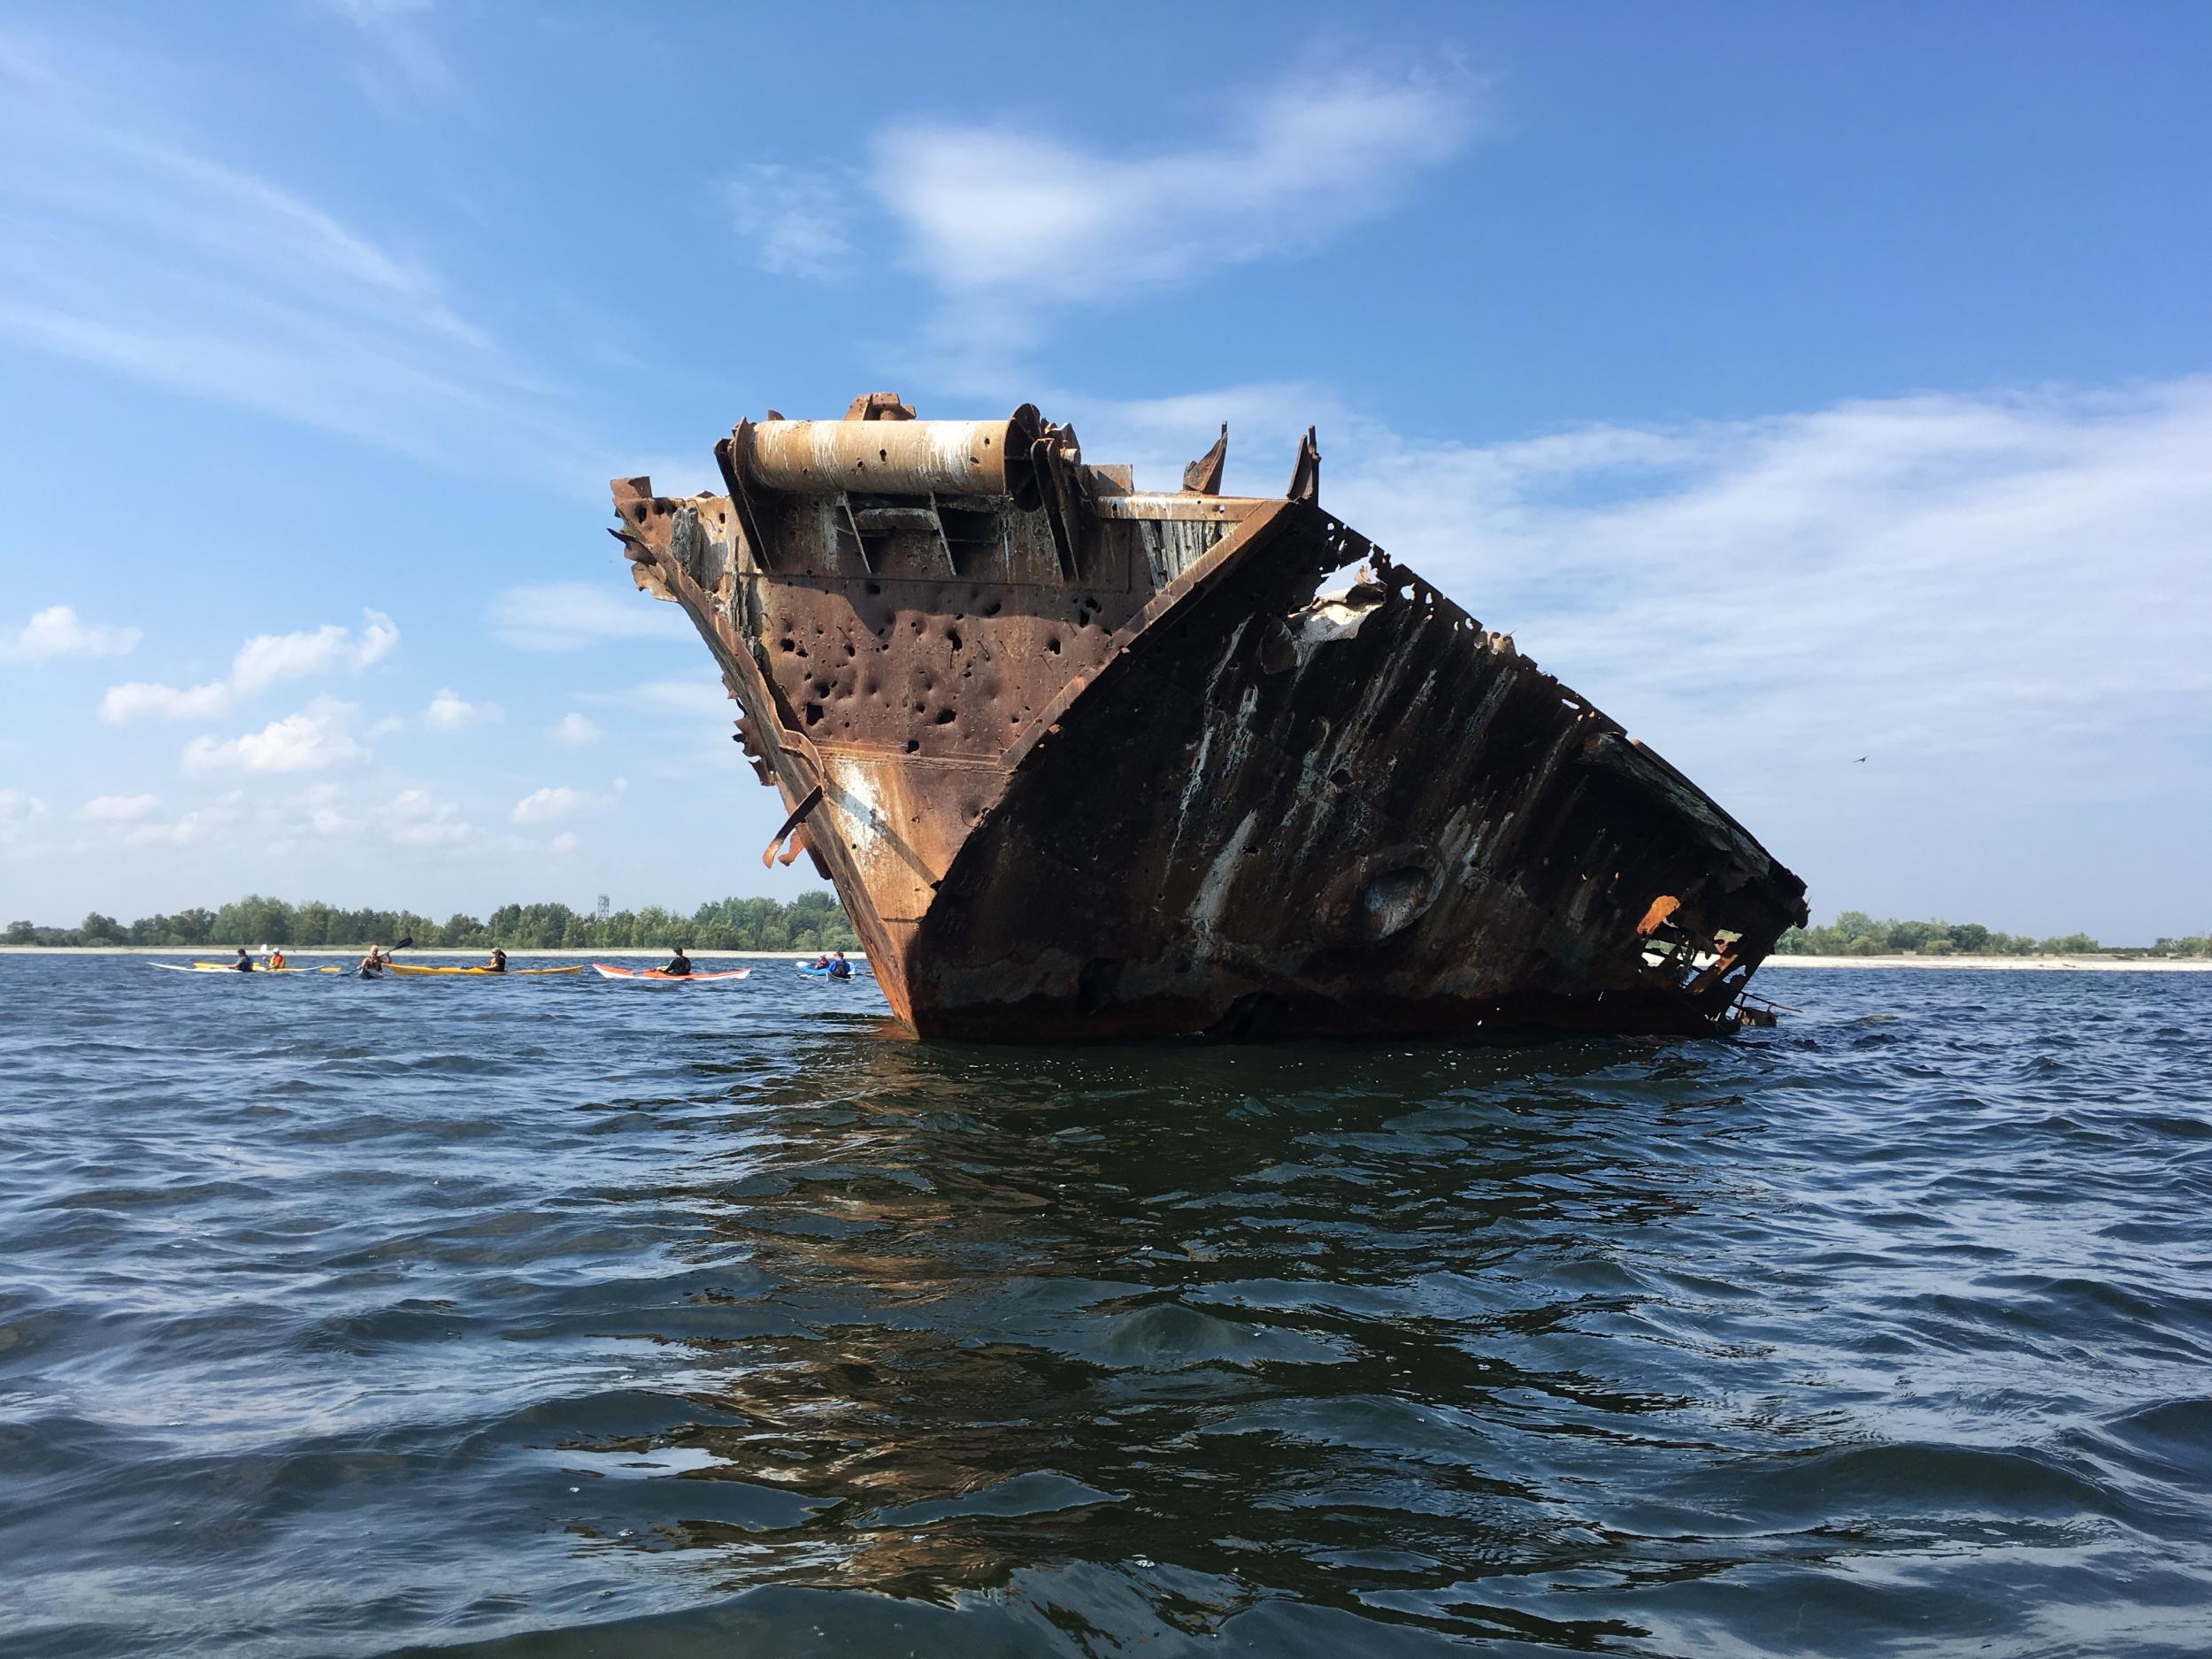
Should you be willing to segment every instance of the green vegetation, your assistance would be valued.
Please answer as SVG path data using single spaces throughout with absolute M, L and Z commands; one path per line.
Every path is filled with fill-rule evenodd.
M 638 910 L 580 912 L 558 902 L 505 905 L 482 919 L 459 912 L 442 923 L 407 910 L 346 910 L 317 902 L 297 905 L 253 894 L 211 912 L 201 908 L 144 918 L 127 925 L 94 911 L 73 930 L 12 921 L 0 941 L 13 945 L 152 945 L 197 948 L 263 945 L 359 947 L 412 936 L 418 947 L 591 949 L 661 949 L 680 943 L 695 951 L 856 949 L 858 941 L 833 896 L 815 890 L 784 904 L 767 898 L 733 898 L 703 904 L 689 916 L 650 905 Z
M 1901 954 L 1985 956 L 2087 955 L 2107 949 L 2085 933 L 2040 939 L 1994 931 L 1979 924 L 1870 918 L 1865 912 L 1848 910 L 1829 926 L 1785 931 L 1777 944 L 1776 954 L 1858 956 Z M 2162 938 L 2145 954 L 2198 957 L 2212 956 L 2212 937 Z

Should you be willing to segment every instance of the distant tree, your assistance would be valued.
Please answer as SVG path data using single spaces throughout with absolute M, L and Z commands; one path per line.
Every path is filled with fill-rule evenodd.
M 2100 948 L 2096 941 L 2085 933 L 2077 933 L 2044 940 L 2040 948 L 2043 954 L 2072 955 L 2093 953 Z
M 676 943 L 706 951 L 857 949 L 858 940 L 833 895 L 811 890 L 786 903 L 759 896 L 709 901 L 687 917 L 659 906 L 587 916 L 557 901 L 501 906 L 486 923 L 458 910 L 442 925 L 411 910 L 342 910 L 316 900 L 298 905 L 253 893 L 211 911 L 196 907 L 141 918 L 127 926 L 94 911 L 75 929 L 55 928 L 23 919 L 7 925 L 4 941 L 13 945 L 120 944 L 194 947 L 275 944 L 299 947 L 353 947 L 411 937 L 419 944 L 478 949 L 495 942 L 511 949 L 658 949 Z

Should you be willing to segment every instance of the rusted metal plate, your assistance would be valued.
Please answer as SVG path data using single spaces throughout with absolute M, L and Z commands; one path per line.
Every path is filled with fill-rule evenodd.
M 739 735 L 791 813 L 784 831 L 834 880 L 895 1010 L 921 1033 L 1019 1041 L 1190 1032 L 1459 1032 L 1510 1023 L 1655 1033 L 1722 1030 L 1780 929 L 1804 918 L 1802 885 L 1697 787 L 1494 634 L 1317 507 L 1319 450 L 1309 433 L 1284 500 L 1217 496 L 1226 434 L 1170 495 L 1133 491 L 1125 471 L 1085 464 L 1073 434 L 1024 408 L 1005 422 L 921 422 L 892 394 L 869 394 L 841 421 L 745 423 L 717 449 L 733 493 L 670 501 L 641 479 L 616 482 L 618 532 L 645 588 L 689 611 L 744 711 Z M 1359 580 L 1317 597 L 1323 579 L 1359 566 Z

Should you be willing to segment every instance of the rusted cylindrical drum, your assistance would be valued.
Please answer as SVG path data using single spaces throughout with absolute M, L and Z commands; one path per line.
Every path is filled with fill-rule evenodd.
M 982 421 L 915 420 L 768 420 L 752 426 L 747 460 L 749 478 L 771 489 L 812 494 L 850 491 L 890 495 L 1019 495 L 1025 493 L 1030 467 L 1029 447 L 1037 435 L 1033 411 L 1025 407 L 1010 419 Z

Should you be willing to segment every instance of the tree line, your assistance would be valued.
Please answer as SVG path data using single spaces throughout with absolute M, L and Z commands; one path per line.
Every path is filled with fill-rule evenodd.
M 233 947 L 361 947 L 411 936 L 418 947 L 591 949 L 663 949 L 678 944 L 700 951 L 856 949 L 859 942 L 834 897 L 812 890 L 786 903 L 765 898 L 730 898 L 703 904 L 689 915 L 652 905 L 637 910 L 580 911 L 559 902 L 504 905 L 483 918 L 459 912 L 441 922 L 409 910 L 350 910 L 318 902 L 299 904 L 252 894 L 212 910 L 196 908 L 124 923 L 94 911 L 74 928 L 45 926 L 21 920 L 8 923 L 4 941 L 12 945 Z
M 1862 911 L 1846 910 L 1827 926 L 1786 929 L 1776 944 L 1776 954 L 1848 956 L 1903 954 L 2024 956 L 2040 955 L 2080 955 L 2096 953 L 2104 949 L 2095 938 L 2082 933 L 2047 938 L 2011 934 L 1978 924 L 1875 918 Z M 2183 956 L 2212 956 L 2212 936 L 2192 935 L 2159 938 L 2150 954 Z

